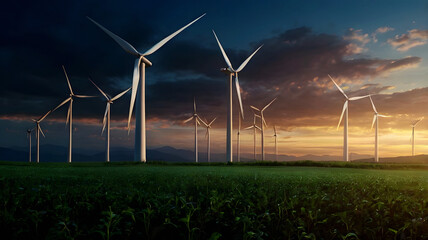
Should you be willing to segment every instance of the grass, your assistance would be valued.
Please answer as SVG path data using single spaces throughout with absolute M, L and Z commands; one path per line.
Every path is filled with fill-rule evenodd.
M 2 235 L 12 239 L 197 239 L 419 239 L 428 238 L 428 171 L 416 169 L 427 167 L 423 165 L 352 163 L 328 163 L 306 162 L 293 163 L 217 164 L 185 164 L 87 163 L 71 164 L 53 163 L 31 164 L 2 162 L 0 166 L 0 230 Z

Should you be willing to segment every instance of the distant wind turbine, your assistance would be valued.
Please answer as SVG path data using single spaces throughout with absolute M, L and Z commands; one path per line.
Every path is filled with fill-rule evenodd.
M 384 115 L 378 114 L 377 110 L 372 100 L 371 96 L 369 96 L 370 101 L 374 112 L 374 115 L 372 124 L 371 128 L 372 130 L 374 125 L 376 122 L 375 133 L 375 152 L 374 159 L 375 157 L 375 162 L 379 162 L 378 151 L 378 123 L 379 117 L 390 117 Z
M 239 113 L 238 120 L 238 124 L 237 139 L 237 162 L 240 162 L 240 138 L 241 122 L 242 117 Z
M 253 125 L 248 127 L 243 130 L 246 130 L 253 129 L 254 145 L 254 160 L 256 160 L 256 129 L 257 129 L 261 131 L 261 128 L 256 125 L 256 117 L 261 118 L 260 116 L 255 113 L 254 112 Z
M 278 156 L 277 141 L 277 133 L 276 126 L 274 126 L 274 135 L 273 135 L 275 139 L 275 161 L 278 161 Z
M 32 145 L 31 143 L 32 133 L 35 128 L 31 129 L 27 129 L 27 138 L 29 142 L 29 161 L 31 164 L 31 156 L 32 158 L 31 154 L 32 156 L 31 149 Z
M 130 129 L 130 123 L 134 105 L 138 93 L 138 98 L 136 106 L 136 118 L 135 141 L 134 157 L 136 161 L 146 162 L 146 121 L 145 112 L 146 114 L 145 105 L 145 72 L 146 64 L 149 68 L 152 64 L 145 56 L 151 55 L 155 52 L 170 40 L 182 31 L 204 16 L 204 14 L 199 17 L 162 40 L 145 52 L 141 53 L 138 51 L 129 43 L 88 17 L 89 20 L 91 21 L 112 38 L 127 52 L 137 57 L 134 64 L 131 99 L 128 120 L 128 134 Z
M 130 90 L 132 88 L 129 88 L 122 92 L 112 98 L 110 97 L 105 93 L 90 79 L 89 79 L 93 84 L 101 93 L 106 99 L 106 108 L 103 120 L 103 126 L 101 135 L 103 133 L 107 124 L 106 139 L 106 162 L 110 162 L 110 113 L 111 105 L 114 101 L 118 99 Z
M 204 122 L 202 120 L 202 122 L 205 126 L 207 130 L 205 135 L 207 139 L 207 161 L 210 162 L 210 130 L 213 123 L 216 119 L 218 117 L 215 117 L 212 121 L 208 123 L 208 121 Z
M 264 126 L 267 126 L 266 121 L 265 121 L 263 112 L 277 99 L 277 97 L 275 98 L 261 109 L 261 110 L 253 106 L 249 106 L 253 109 L 260 112 L 261 122 L 261 148 L 262 162 L 265 158 L 264 147 Z
M 73 128 L 72 123 L 73 119 L 72 114 L 72 110 L 74 97 L 79 98 L 90 98 L 95 96 L 80 95 L 74 94 L 73 90 L 66 71 L 64 66 L 62 66 L 68 85 L 70 93 L 68 98 L 61 103 L 55 108 L 51 111 L 54 111 L 63 105 L 68 102 L 70 102 L 69 105 L 66 122 L 67 125 L 69 122 L 69 136 L 68 155 L 68 163 L 72 163 L 72 136 Z
M 39 148 L 40 134 L 41 132 L 44 138 L 45 136 L 40 126 L 40 123 L 53 111 L 51 110 L 37 120 L 33 119 L 31 119 L 35 122 L 36 126 L 35 128 L 36 130 L 36 140 L 37 144 L 36 151 L 36 162 L 39 163 L 39 158 L 40 154 L 39 153 Z
M 213 32 L 224 59 L 228 67 L 226 68 L 222 68 L 221 71 L 229 74 L 229 80 L 227 86 L 228 87 L 227 91 L 228 91 L 227 95 L 228 99 L 227 112 L 227 131 L 226 154 L 226 159 L 229 163 L 233 161 L 232 146 L 232 93 L 233 89 L 232 84 L 232 77 L 235 76 L 235 83 L 237 94 L 238 99 L 240 106 L 240 112 L 242 119 L 244 119 L 244 115 L 241 97 L 240 87 L 238 78 L 238 74 L 247 64 L 250 60 L 259 50 L 262 46 L 257 49 L 240 65 L 238 69 L 234 69 L 219 40 L 213 29 Z
M 418 123 L 424 119 L 424 117 L 423 117 L 420 119 L 415 121 L 411 124 L 412 130 L 412 136 L 411 140 L 412 146 L 412 156 L 415 156 L 415 128 Z
M 346 98 L 343 108 L 342 112 L 337 128 L 338 129 L 342 120 L 343 116 L 345 116 L 344 121 L 344 135 L 343 152 L 343 156 L 344 160 L 348 162 L 349 161 L 348 142 L 348 101 L 353 101 L 369 97 L 369 95 L 353 97 L 349 98 L 348 97 L 345 93 L 336 83 L 333 78 L 329 75 L 327 76 L 332 80 L 334 84 L 343 95 Z
M 200 121 L 201 122 L 205 125 L 207 125 L 199 116 L 196 111 L 196 107 L 195 98 L 194 100 L 193 109 L 193 113 L 192 117 L 191 117 L 183 122 L 184 123 L 186 123 L 194 119 L 195 121 L 195 144 L 194 142 L 195 150 L 195 161 L 197 164 L 198 160 L 198 135 L 197 126 L 200 125 Z

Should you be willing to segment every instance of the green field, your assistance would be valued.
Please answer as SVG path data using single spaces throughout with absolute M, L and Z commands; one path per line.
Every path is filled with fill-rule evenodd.
M 428 239 L 428 171 L 417 169 L 422 166 L 409 166 L 415 169 L 366 169 L 372 167 L 392 168 L 385 165 L 355 164 L 354 168 L 342 168 L 346 165 L 327 163 L 327 167 L 228 165 L 219 165 L 127 164 L 41 164 L 37 165 L 2 163 L 0 167 L 0 229 L 3 239 L 237 239 Z M 393 165 L 393 168 L 408 168 L 403 165 Z

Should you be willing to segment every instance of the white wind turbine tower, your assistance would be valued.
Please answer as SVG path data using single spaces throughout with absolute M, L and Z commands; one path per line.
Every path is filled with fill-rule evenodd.
M 54 111 L 63 105 L 68 102 L 70 102 L 69 105 L 66 122 L 67 125 L 69 122 L 69 136 L 68 155 L 68 163 L 72 163 L 72 136 L 73 128 L 72 119 L 73 121 L 72 114 L 72 110 L 74 97 L 79 98 L 89 98 L 94 96 L 78 95 L 74 94 L 67 74 L 64 66 L 62 66 L 68 85 L 70 92 L 69 97 L 61 103 L 55 108 L 51 111 Z
M 264 126 L 268 127 L 267 126 L 266 121 L 265 121 L 263 112 L 277 99 L 277 97 L 275 98 L 261 109 L 261 110 L 253 106 L 249 106 L 253 109 L 260 112 L 261 124 L 261 148 L 262 162 L 265 158 L 264 149 Z
M 369 96 L 370 100 L 374 113 L 373 121 L 372 123 L 371 130 L 376 122 L 375 133 L 375 152 L 374 159 L 375 157 L 375 162 L 379 162 L 378 151 L 378 123 L 379 117 L 390 117 L 384 115 L 378 114 L 377 110 L 372 100 L 371 96 Z
M 42 121 L 53 111 L 51 110 L 37 120 L 33 119 L 31 119 L 35 122 L 36 126 L 35 128 L 36 130 L 36 162 L 39 163 L 39 156 L 40 156 L 39 152 L 39 148 L 40 132 L 45 138 L 45 136 L 40 126 L 41 121 Z
M 343 108 L 342 112 L 337 128 L 338 129 L 342 120 L 342 119 L 345 115 L 344 122 L 344 137 L 343 150 L 343 154 L 344 160 L 348 162 L 349 161 L 348 142 L 348 101 L 353 101 L 369 97 L 369 95 L 353 97 L 349 98 L 348 97 L 344 92 L 336 83 L 330 75 L 327 76 L 332 80 L 334 84 L 343 95 L 346 98 Z
M 218 117 L 216 117 L 210 122 L 206 121 L 207 123 L 206 123 L 202 121 L 202 122 L 205 126 L 207 128 L 206 135 L 205 135 L 207 139 L 207 161 L 210 162 L 210 132 L 211 126 L 216 119 Z
M 106 99 L 106 108 L 103 120 L 103 126 L 101 135 L 103 133 L 107 124 L 106 137 L 106 162 L 110 162 L 110 150 L 109 152 L 110 146 L 110 113 L 111 105 L 114 101 L 118 99 L 130 90 L 132 88 L 129 88 L 122 92 L 112 98 L 110 97 L 105 93 L 90 79 L 89 79 L 93 84 L 101 93 Z
M 197 164 L 198 160 L 198 135 L 197 126 L 200 125 L 200 121 L 201 122 L 205 125 L 207 125 L 198 115 L 196 111 L 196 107 L 195 98 L 194 100 L 193 109 L 193 113 L 192 117 L 191 117 L 183 122 L 184 123 L 186 123 L 194 119 L 195 121 L 195 144 L 194 142 L 195 150 L 195 161 Z
M 274 126 L 274 135 L 273 135 L 275 139 L 275 161 L 278 161 L 278 156 L 277 141 L 277 132 L 275 124 Z
M 32 129 L 27 129 L 27 138 L 29 141 L 29 161 L 31 164 L 31 156 L 32 158 L 31 153 L 32 155 L 31 148 L 32 146 L 31 141 L 32 133 L 34 129 L 34 128 Z
M 235 83 L 237 94 L 238 99 L 240 106 L 240 113 L 243 120 L 244 118 L 243 108 L 242 104 L 238 74 L 247 64 L 250 60 L 259 50 L 262 46 L 258 48 L 240 65 L 238 69 L 234 69 L 221 44 L 217 36 L 213 30 L 214 35 L 225 61 L 228 67 L 226 68 L 222 68 L 221 71 L 229 74 L 229 80 L 227 84 L 227 96 L 228 100 L 227 117 L 227 132 L 226 155 L 226 159 L 229 163 L 233 161 L 232 146 L 232 87 L 232 77 L 235 76 Z
M 135 139 L 134 160 L 142 162 L 146 162 L 146 119 L 145 115 L 146 111 L 145 106 L 145 72 L 146 64 L 149 68 L 153 64 L 145 57 L 155 52 L 170 40 L 182 31 L 201 18 L 206 14 L 204 14 L 199 17 L 162 40 L 143 53 L 141 53 L 135 49 L 132 45 L 118 36 L 108 30 L 90 18 L 87 18 L 91 21 L 117 42 L 125 51 L 137 57 L 135 61 L 133 74 L 132 89 L 128 121 L 128 134 L 130 129 L 130 125 L 134 104 L 137 97 L 136 110 L 136 120 Z
M 423 117 L 420 119 L 415 121 L 411 124 L 412 130 L 412 136 L 411 140 L 412 146 L 412 156 L 415 156 L 415 128 L 418 123 L 425 118 Z
M 256 129 L 260 130 L 261 132 L 261 128 L 256 125 L 256 117 L 261 118 L 260 116 L 254 113 L 253 112 L 254 116 L 253 121 L 253 125 L 248 127 L 243 130 L 246 130 L 253 129 L 254 145 L 254 160 L 256 160 Z

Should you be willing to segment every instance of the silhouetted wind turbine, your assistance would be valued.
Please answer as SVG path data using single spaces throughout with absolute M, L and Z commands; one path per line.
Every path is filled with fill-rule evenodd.
M 345 116 L 344 123 L 344 135 L 343 152 L 343 156 L 345 161 L 349 161 L 348 142 L 348 101 L 353 101 L 369 97 L 369 95 L 353 97 L 349 98 L 348 97 L 344 92 L 336 83 L 330 75 L 327 76 L 332 80 L 334 84 L 346 99 L 343 108 L 342 112 L 337 128 L 338 129 L 342 120 L 343 116 Z
M 227 96 L 228 100 L 227 117 L 227 131 L 226 154 L 226 159 L 229 163 L 233 161 L 232 146 L 232 87 L 232 77 L 235 76 L 235 83 L 237 94 L 238 99 L 240 106 L 240 113 L 243 120 L 244 118 L 243 108 L 242 104 L 238 74 L 247 64 L 250 60 L 257 52 L 262 46 L 257 49 L 240 65 L 238 69 L 234 69 L 219 40 L 213 29 L 214 35 L 225 61 L 228 67 L 226 68 L 222 68 L 221 71 L 229 74 L 229 80 L 227 86 Z
M 374 112 L 374 115 L 372 124 L 371 128 L 372 130 L 374 125 L 376 122 L 375 133 L 375 153 L 374 157 L 376 162 L 379 162 L 378 151 L 378 121 L 379 117 L 390 117 L 384 115 L 378 114 L 377 110 L 372 100 L 371 96 L 369 96 L 370 101 Z
M 87 18 L 91 21 L 112 38 L 127 52 L 139 58 L 135 59 L 131 97 L 128 121 L 128 134 L 130 129 L 130 125 L 134 104 L 136 100 L 138 91 L 138 99 L 136 107 L 136 118 L 135 141 L 134 157 L 136 161 L 146 162 L 146 140 L 145 95 L 145 71 L 146 65 L 150 67 L 153 64 L 145 57 L 155 52 L 170 40 L 182 31 L 204 16 L 204 14 L 199 17 L 162 40 L 145 52 L 141 53 L 135 49 L 132 45 L 118 36 L 108 30 L 90 18 Z
M 103 123 L 102 134 L 107 124 L 106 139 L 106 162 L 110 162 L 110 150 L 109 152 L 110 146 L 110 113 L 111 105 L 114 101 L 118 99 L 130 90 L 132 88 L 129 88 L 122 92 L 112 98 L 110 97 L 105 93 L 90 79 L 89 79 L 93 84 L 101 93 L 106 99 L 106 108 L 103 120 Z
M 39 150 L 39 146 L 40 134 L 41 132 L 44 138 L 45 136 L 40 126 L 40 123 L 53 111 L 51 110 L 37 120 L 33 119 L 31 119 L 35 122 L 36 126 L 35 128 L 36 130 L 36 143 L 37 141 L 36 150 L 36 162 L 39 163 L 39 155 L 40 157 Z
M 260 130 L 261 132 L 261 128 L 256 125 L 256 117 L 261 118 L 260 116 L 254 113 L 253 112 L 254 116 L 253 121 L 253 125 L 248 127 L 243 130 L 246 130 L 253 129 L 254 145 L 254 160 L 256 160 L 256 129 Z
M 277 99 L 277 97 L 275 98 L 261 109 L 261 110 L 253 106 L 249 106 L 255 110 L 260 112 L 261 120 L 261 148 L 262 162 L 265 158 L 264 149 L 264 126 L 267 126 L 266 121 L 265 121 L 263 112 Z
M 74 94 L 73 90 L 64 66 L 62 66 L 68 85 L 70 92 L 69 97 L 61 103 L 55 108 L 51 111 L 54 111 L 63 105 L 68 102 L 70 102 L 69 105 L 66 122 L 67 125 L 69 122 L 69 136 L 68 155 L 68 163 L 72 163 L 72 136 L 73 128 L 72 123 L 73 119 L 72 114 L 72 110 L 74 97 L 79 98 L 88 98 L 93 97 L 95 96 L 80 95 Z
M 208 121 L 204 122 L 202 120 L 202 122 L 205 126 L 207 130 L 205 135 L 207 139 L 207 161 L 210 162 L 210 130 L 213 123 L 216 119 L 218 117 L 215 117 L 212 121 L 208 123 Z
M 32 129 L 27 129 L 27 138 L 29 142 L 29 161 L 31 164 L 31 156 L 32 158 L 31 153 L 32 155 L 31 150 L 31 146 L 32 148 L 31 143 L 31 141 L 32 133 L 34 129 L 34 128 Z
M 412 136 L 411 140 L 412 146 L 412 156 L 416 155 L 415 154 L 415 128 L 418 123 L 425 118 L 423 117 L 420 119 L 415 121 L 411 124 L 412 130 Z
M 194 119 L 195 121 L 195 144 L 194 142 L 195 150 L 195 162 L 198 162 L 198 137 L 197 132 L 198 134 L 197 127 L 199 123 L 199 126 L 201 121 L 204 125 L 207 125 L 198 115 L 196 111 L 196 107 L 195 98 L 194 100 L 193 109 L 193 113 L 192 117 L 191 117 L 183 122 L 184 123 L 186 123 Z
M 278 156 L 277 141 L 277 133 L 276 126 L 274 126 L 274 135 L 273 135 L 275 139 L 275 161 L 278 161 Z

